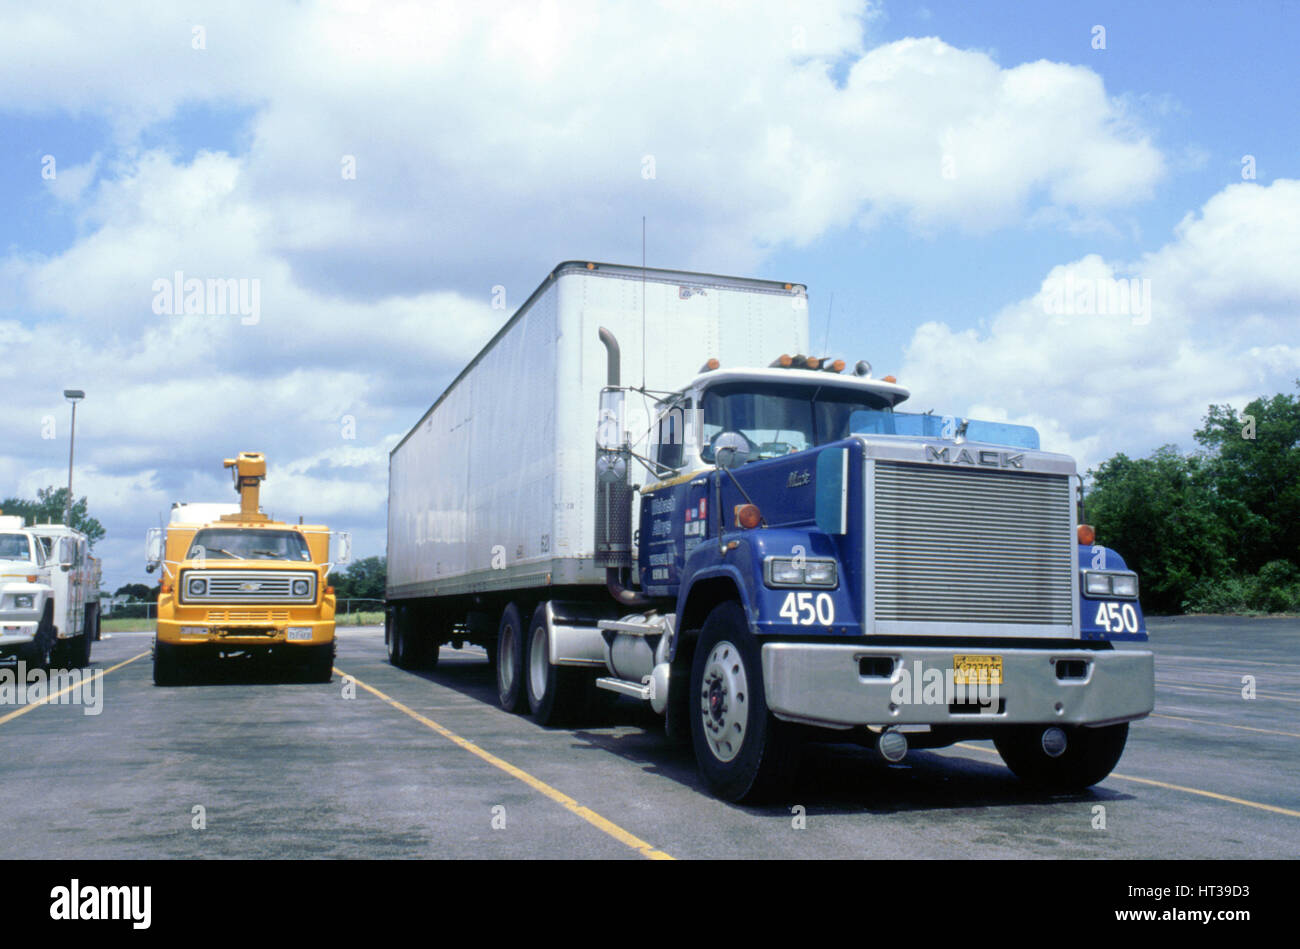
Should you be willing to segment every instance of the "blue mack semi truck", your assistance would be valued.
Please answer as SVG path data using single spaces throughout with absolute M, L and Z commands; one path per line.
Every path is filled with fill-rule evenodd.
M 571 720 L 593 688 L 643 701 L 664 716 L 669 737 L 692 743 L 701 775 L 714 794 L 735 801 L 771 798 L 791 784 L 807 740 L 858 742 L 896 763 L 913 750 L 990 738 L 1011 770 L 1029 784 L 1052 791 L 1084 788 L 1106 778 L 1123 753 L 1130 724 L 1154 708 L 1153 656 L 1148 650 L 1136 575 L 1081 522 L 1079 476 L 1072 458 L 1043 450 L 1032 427 L 899 410 L 910 393 L 890 376 L 874 378 L 869 365 L 809 356 L 802 286 L 572 262 L 559 267 L 392 453 L 390 482 L 388 651 L 398 666 L 432 665 L 440 643 L 478 642 L 496 666 L 500 703 L 549 725 Z M 673 384 L 646 385 L 651 361 L 696 367 Z M 515 372 L 518 387 L 510 406 L 489 405 L 493 379 Z M 580 416 L 597 421 L 593 478 L 590 433 L 579 442 Z M 779 340 L 796 344 L 759 362 L 754 350 Z M 713 293 L 713 309 L 677 305 Z M 639 349 L 630 360 L 620 351 L 623 338 Z M 459 436 L 468 458 L 448 450 Z M 529 358 L 501 358 L 514 346 Z

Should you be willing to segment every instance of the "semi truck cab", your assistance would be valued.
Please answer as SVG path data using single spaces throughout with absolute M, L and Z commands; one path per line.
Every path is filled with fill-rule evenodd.
M 1136 575 L 1077 517 L 1074 460 L 1040 449 L 1037 433 L 1029 427 L 895 410 L 910 394 L 891 377 L 875 380 L 864 362 L 845 375 L 842 363 L 785 354 L 763 369 L 724 369 L 711 360 L 689 385 L 659 400 L 654 438 L 643 461 L 655 476 L 640 492 L 638 536 L 618 537 L 618 516 L 598 517 L 597 549 L 606 555 L 614 597 L 651 609 L 597 624 L 607 639 L 610 675 L 600 686 L 652 701 L 680 728 L 689 726 L 701 770 L 715 792 L 742 799 L 788 778 L 800 735 L 813 730 L 875 745 L 888 760 L 900 760 L 910 747 L 939 747 L 961 740 L 991 738 L 1011 769 L 1034 784 L 1081 788 L 1102 779 L 1120 758 L 1129 724 L 1153 710 L 1153 660 L 1150 651 L 1113 649 L 1113 643 L 1146 641 Z M 616 424 L 624 389 L 614 383 L 602 395 L 597 468 L 603 489 L 597 505 L 616 506 L 622 478 L 638 454 Z M 623 570 L 634 567 L 635 591 Z

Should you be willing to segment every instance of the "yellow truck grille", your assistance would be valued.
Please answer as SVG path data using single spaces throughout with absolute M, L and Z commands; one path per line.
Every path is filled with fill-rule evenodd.
M 288 621 L 290 613 L 286 610 L 252 609 L 230 609 L 226 610 L 207 610 L 207 621 L 211 623 L 240 622 L 253 622 L 262 623 L 267 622 Z

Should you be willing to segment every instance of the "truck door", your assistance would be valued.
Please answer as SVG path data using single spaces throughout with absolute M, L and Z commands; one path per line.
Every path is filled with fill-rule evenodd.
M 639 544 L 645 552 L 641 558 L 643 586 L 674 587 L 678 584 L 687 555 L 707 535 L 707 479 L 703 472 L 686 472 L 683 468 L 687 455 L 685 448 L 686 440 L 691 437 L 691 399 L 682 399 L 668 407 L 659 418 L 657 426 L 657 442 L 653 447 L 653 456 L 662 466 L 682 473 L 667 478 L 657 489 L 647 495 L 643 503 Z

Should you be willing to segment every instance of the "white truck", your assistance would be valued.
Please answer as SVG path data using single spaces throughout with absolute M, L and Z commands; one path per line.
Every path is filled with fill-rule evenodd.
M 91 644 L 99 635 L 98 611 L 100 563 L 90 555 L 86 535 L 63 525 L 26 526 L 22 516 L 0 515 L 0 661 L 23 660 L 30 666 L 48 669 L 51 665 L 75 667 L 89 665 Z
M 35 524 L 27 528 L 42 544 L 50 570 L 50 584 L 54 592 L 56 637 L 57 641 L 53 657 L 55 665 L 70 668 L 87 666 L 90 662 L 92 643 L 100 639 L 100 605 L 101 561 L 90 553 L 90 543 L 85 534 L 69 526 L 61 524 Z

